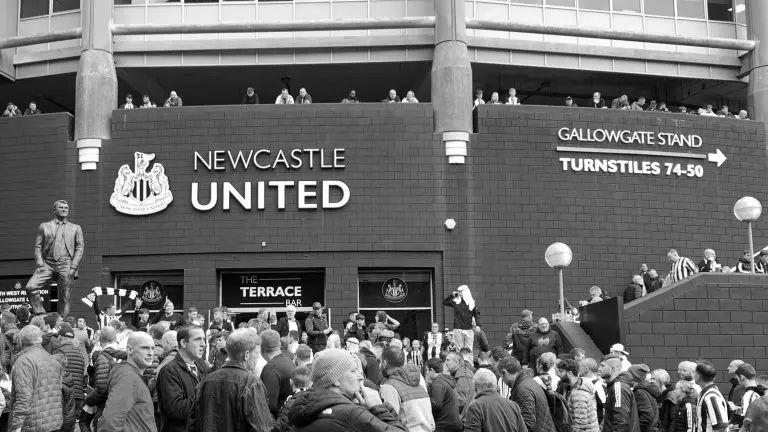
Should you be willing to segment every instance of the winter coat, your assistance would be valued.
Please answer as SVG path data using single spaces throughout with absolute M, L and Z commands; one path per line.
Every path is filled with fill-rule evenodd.
M 260 377 L 264 385 L 268 398 L 268 404 L 271 414 L 276 418 L 279 412 L 280 408 L 284 403 L 288 396 L 292 394 L 291 376 L 296 367 L 295 365 L 285 353 L 281 353 L 268 361 L 262 370 Z
M 195 360 L 195 365 L 198 372 L 196 377 L 191 371 L 181 356 L 177 355 L 172 361 L 162 368 L 158 374 L 156 387 L 157 391 L 158 409 L 160 416 L 160 431 L 165 432 L 186 432 L 187 421 L 191 414 L 194 406 L 197 386 L 208 373 L 208 369 L 204 362 Z
M 193 432 L 235 432 L 244 431 L 269 432 L 275 423 L 269 411 L 266 392 L 263 384 L 254 372 L 250 370 L 244 362 L 237 362 L 229 361 L 221 368 L 205 377 L 199 386 L 196 395 L 196 400 L 189 426 L 188 431 Z
M 432 432 L 435 428 L 435 423 L 432 413 L 431 402 L 426 389 L 420 385 L 421 380 L 420 369 L 412 364 L 407 364 L 399 368 L 389 371 L 387 379 L 380 387 L 380 392 L 382 400 L 389 403 L 404 421 L 409 432 Z
M 290 332 L 289 327 L 289 322 L 287 317 L 281 317 L 277 323 L 276 331 L 280 334 L 281 337 L 284 337 L 288 336 Z M 295 323 L 297 327 L 297 331 L 300 336 L 302 332 L 302 325 L 299 319 L 295 319 Z
M 294 404 L 289 413 L 289 422 L 293 424 L 296 432 L 328 432 L 332 431 L 357 432 L 395 432 L 408 430 L 392 407 L 386 403 L 368 408 L 355 404 L 347 397 L 327 389 L 316 388 L 296 395 Z
M 673 414 L 676 408 L 675 408 L 678 401 L 676 400 L 677 394 L 674 390 L 674 385 L 668 385 L 668 388 L 663 392 L 659 398 L 661 402 L 659 412 L 659 431 L 664 432 L 669 431 Z
M 659 414 L 659 405 L 657 400 L 660 395 L 660 391 L 655 384 L 645 381 L 636 385 L 633 390 L 636 402 L 639 422 L 641 432 L 658 432 Z
M 474 399 L 467 407 L 463 415 L 463 420 L 464 432 L 494 432 L 498 431 L 511 432 L 527 432 L 528 430 L 522 417 L 519 406 L 514 402 L 502 397 L 494 390 L 483 390 L 476 395 Z
M 572 388 L 568 397 L 568 406 L 572 422 L 572 428 L 574 432 L 599 432 L 599 425 L 596 404 L 595 389 L 589 381 L 584 379 L 579 379 L 576 384 Z
M 366 362 L 363 366 L 365 370 L 365 376 L 370 380 L 377 386 L 381 383 L 382 379 L 380 368 L 380 366 L 376 357 L 375 354 L 366 348 L 360 348 L 359 352 L 363 354 L 366 358 Z
M 460 426 L 460 412 L 458 406 L 458 398 L 455 391 L 456 379 L 450 375 L 442 374 L 438 374 L 434 379 L 429 389 L 433 417 L 435 421 L 435 431 L 440 432 L 459 432 L 462 430 Z
M 460 365 L 453 376 L 456 378 L 456 385 L 455 390 L 457 394 L 457 399 L 459 410 L 459 412 L 463 412 L 465 407 L 473 400 L 475 395 L 474 378 L 474 373 L 465 365 Z
M 558 332 L 550 328 L 546 333 L 542 332 L 537 329 L 532 333 L 528 342 L 527 350 L 525 350 L 523 364 L 528 364 L 531 369 L 536 370 L 536 361 L 544 352 L 553 352 L 556 356 L 564 352 L 561 336 Z
M 84 397 L 84 379 L 86 372 L 87 360 L 88 356 L 85 347 L 76 339 L 68 337 L 63 337 L 61 343 L 57 348 L 54 353 L 61 353 L 66 357 L 67 361 L 66 371 L 70 374 L 73 380 L 73 385 L 72 392 L 74 399 L 83 401 Z
M 327 335 L 322 331 L 329 327 L 327 320 L 323 317 L 319 317 L 315 314 L 312 314 L 305 319 L 305 330 L 308 336 L 308 340 L 307 345 L 315 352 L 319 351 L 325 348 L 327 340 Z
M 473 352 L 486 352 L 490 350 L 489 342 L 487 336 L 481 328 L 478 332 L 475 332 L 475 336 L 473 339 Z
M 454 329 L 467 330 L 473 329 L 473 317 L 475 320 L 475 325 L 480 326 L 479 320 L 480 316 L 476 304 L 474 309 L 470 310 L 468 305 L 463 299 L 458 303 L 454 302 L 454 296 L 450 295 L 443 301 L 443 305 L 455 308 L 454 309 Z
M 512 355 L 518 359 L 524 365 L 524 359 L 530 337 L 537 329 L 536 324 L 529 320 L 521 320 L 511 326 L 505 341 L 507 347 L 512 346 Z
M 20 429 L 25 432 L 50 432 L 60 429 L 63 423 L 62 400 L 62 384 L 63 370 L 57 360 L 43 349 L 40 345 L 33 345 L 22 350 L 11 371 L 12 389 L 12 405 L 8 430 L 13 431 Z
M 696 398 L 692 394 L 692 396 L 685 398 L 674 405 L 670 418 L 671 420 L 667 432 L 697 432 L 696 403 Z
M 630 283 L 625 290 L 623 295 L 624 299 L 624 304 L 627 304 L 631 302 L 641 298 L 643 295 L 643 286 L 635 283 Z
M 109 374 L 108 385 L 108 397 L 101 417 L 98 423 L 98 432 L 128 431 L 135 432 L 157 432 L 157 428 L 154 415 L 154 408 L 149 389 L 144 381 L 142 373 L 132 364 L 126 362 L 115 366 Z
M 62 376 L 62 431 L 66 431 L 73 430 L 76 420 L 76 404 L 74 390 L 76 381 L 68 371 L 64 370 Z M 82 379 L 80 381 L 82 384 Z
M 300 389 L 292 395 L 287 398 L 285 402 L 280 409 L 273 428 L 271 432 L 290 432 L 292 428 L 289 420 L 288 415 L 296 400 L 296 396 L 300 393 L 306 392 L 308 389 Z
M 510 390 L 510 398 L 518 404 L 528 432 L 555 432 L 555 428 L 550 411 L 548 402 L 544 391 L 540 385 L 533 380 L 533 372 L 530 370 L 522 370 L 517 377 Z
M 640 432 L 640 427 L 636 402 L 632 389 L 633 385 L 633 379 L 628 373 L 624 372 L 617 376 L 614 380 L 607 383 L 605 410 L 603 425 L 603 432 Z
M 94 354 L 94 380 L 93 391 L 85 398 L 85 405 L 92 406 L 99 406 L 104 404 L 107 399 L 107 391 L 109 375 L 112 367 L 126 360 L 127 356 L 125 351 L 118 350 L 112 347 L 108 347 Z

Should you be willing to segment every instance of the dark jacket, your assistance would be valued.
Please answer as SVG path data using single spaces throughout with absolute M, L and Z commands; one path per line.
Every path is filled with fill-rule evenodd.
M 386 404 L 377 405 L 368 409 L 352 402 L 349 398 L 329 390 L 318 388 L 296 395 L 296 400 L 289 414 L 289 422 L 294 425 L 297 432 L 328 432 L 333 431 L 356 432 L 387 432 L 406 431 L 406 427 L 390 405 Z
M 605 410 L 602 432 L 640 432 L 640 427 L 636 402 L 632 389 L 634 383 L 630 375 L 626 372 L 621 374 L 612 381 L 607 383 Z
M 366 362 L 363 366 L 365 370 L 365 377 L 373 382 L 377 387 L 381 382 L 383 377 L 381 373 L 380 366 L 376 357 L 375 354 L 366 348 L 360 348 L 359 352 L 363 354 L 366 358 Z
M 69 337 L 62 337 L 61 342 L 54 353 L 61 353 L 66 357 L 67 361 L 66 371 L 70 374 L 73 380 L 73 398 L 79 400 L 84 400 L 84 378 L 86 373 L 87 359 L 87 354 L 84 346 L 76 339 Z
M 640 299 L 643 295 L 643 286 L 642 286 L 633 282 L 628 285 L 623 294 L 624 300 L 624 304 L 627 304 L 638 299 Z
M 273 428 L 271 432 L 290 432 L 292 428 L 291 424 L 288 417 L 290 411 L 296 401 L 296 396 L 299 394 L 307 391 L 307 389 L 300 389 L 292 395 L 287 398 L 285 402 L 280 409 Z
M 368 339 L 367 333 L 365 327 L 360 327 L 356 324 L 358 323 L 354 323 L 349 329 L 345 330 L 344 336 L 343 338 L 343 342 L 346 343 L 347 339 L 354 337 L 360 342 Z
M 654 384 L 645 381 L 636 385 L 633 391 L 635 398 L 637 407 L 638 417 L 641 432 L 658 432 L 659 414 L 659 405 L 657 400 L 660 395 L 658 387 Z
M 127 357 L 126 352 L 115 349 L 111 347 L 108 347 L 94 354 L 94 378 L 93 391 L 85 398 L 85 405 L 94 406 L 103 405 L 107 399 L 107 391 L 109 375 L 113 366 L 124 361 Z
M 308 336 L 308 341 L 307 345 L 315 352 L 324 349 L 327 341 L 327 335 L 322 331 L 329 327 L 327 320 L 323 317 L 319 317 L 314 314 L 312 314 L 305 319 L 305 330 Z
M 459 432 L 462 430 L 461 426 L 460 412 L 458 406 L 458 399 L 455 391 L 456 379 L 449 375 L 443 374 L 439 374 L 433 380 L 429 390 L 433 417 L 435 422 L 435 432 Z
M 288 318 L 286 317 L 281 317 L 277 323 L 276 330 L 280 335 L 281 337 L 285 337 L 289 335 L 289 331 Z M 299 336 L 302 332 L 302 326 L 300 320 L 295 319 L 295 324 L 296 322 Z
M 551 416 L 547 399 L 543 389 L 537 382 L 533 380 L 533 372 L 530 370 L 522 370 L 516 379 L 510 390 L 510 398 L 518 404 L 528 432 L 555 432 L 555 427 Z
M 594 99 L 591 99 L 590 107 L 595 108 L 607 108 L 605 99 L 601 97 L 597 103 L 594 102 Z
M 695 426 L 697 422 L 696 415 L 697 404 L 695 396 L 691 396 L 681 400 L 674 405 L 671 413 L 669 425 L 665 432 L 697 432 Z M 689 420 L 693 426 L 693 428 L 689 428 Z M 692 419 L 688 418 L 689 411 L 692 417 Z
M 457 401 L 459 409 L 459 412 L 463 412 L 465 407 L 473 400 L 475 395 L 474 374 L 466 364 L 460 365 L 453 376 L 456 380 L 455 390 L 457 395 Z
M 644 275 L 644 282 L 647 294 L 649 294 L 653 292 L 662 288 L 663 284 L 663 279 L 658 276 L 655 278 L 648 276 L 647 279 Z
M 521 414 L 520 408 L 516 403 L 502 397 L 496 392 L 492 390 L 483 390 L 476 395 L 474 399 L 467 407 L 463 415 L 464 432 L 494 432 L 498 431 L 511 432 L 527 432 L 528 430 Z
M 659 430 L 663 432 L 669 430 L 671 423 L 674 410 L 675 411 L 677 402 L 675 398 L 674 388 L 674 384 L 668 384 L 667 388 L 659 397 L 660 404 L 659 415 Z
M 472 322 L 472 318 L 475 318 L 475 325 L 480 326 L 479 320 L 480 316 L 477 306 L 472 310 L 470 310 L 466 302 L 462 299 L 458 304 L 454 302 L 452 294 L 450 295 L 443 301 L 443 305 L 455 308 L 454 309 L 454 329 L 469 330 L 473 328 Z
M 108 387 L 108 399 L 98 425 L 98 432 L 128 431 L 135 432 L 156 432 L 157 430 L 154 414 L 154 409 L 149 389 L 146 384 L 141 373 L 135 366 L 126 362 L 113 368 L 110 373 Z
M 526 354 L 523 364 L 528 364 L 531 369 L 535 370 L 536 361 L 544 352 L 553 352 L 556 356 L 564 352 L 562 341 L 559 333 L 551 328 L 545 334 L 538 329 L 531 334 L 525 354 Z
M 75 381 L 70 373 L 64 370 L 62 376 L 62 424 L 61 431 L 68 431 L 73 430 L 76 420 L 76 404 L 74 390 Z M 82 379 L 80 381 L 82 384 Z
M 244 431 L 267 432 L 272 429 L 274 421 L 267 404 L 267 396 L 262 381 L 242 362 L 233 362 L 229 361 L 221 368 L 205 377 L 198 388 L 195 405 L 188 430 L 192 432 L 237 432 Z
M 158 410 L 160 414 L 160 432 L 186 432 L 188 420 L 194 407 L 197 386 L 208 373 L 208 369 L 204 362 L 195 360 L 195 364 L 198 372 L 195 376 L 179 354 L 159 371 L 156 384 L 158 403 Z
M 710 261 L 706 259 L 702 259 L 697 265 L 699 272 L 713 272 L 717 269 L 714 267 L 721 264 L 719 262 L 716 258 L 714 261 Z
M 292 374 L 296 367 L 289 357 L 285 353 L 281 353 L 270 360 L 263 368 L 260 377 L 267 393 L 269 410 L 275 418 L 277 417 L 281 406 L 282 406 L 287 398 L 292 392 L 292 386 L 290 380 Z
M 524 359 L 530 337 L 537 329 L 536 324 L 529 320 L 521 320 L 511 326 L 505 340 L 506 346 L 512 345 L 512 355 L 516 357 L 524 365 Z
M 258 94 L 254 92 L 253 96 L 248 96 L 247 92 L 243 97 L 242 100 L 242 104 L 259 104 L 259 98 Z
M 161 309 L 161 310 L 156 313 L 155 316 L 150 319 L 150 324 L 157 324 L 158 322 L 165 321 L 170 323 L 170 330 L 174 330 L 178 328 L 183 326 L 184 320 L 183 316 L 177 313 L 173 313 L 170 317 L 165 315 L 165 311 Z

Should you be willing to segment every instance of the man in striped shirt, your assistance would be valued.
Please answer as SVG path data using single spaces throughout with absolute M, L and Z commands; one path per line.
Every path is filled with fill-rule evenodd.
M 708 362 L 699 362 L 696 368 L 696 383 L 702 387 L 702 391 L 697 405 L 698 427 L 698 432 L 725 432 L 729 426 L 727 407 L 725 399 L 717 387 L 714 382 L 717 372 L 714 366 Z
M 745 390 L 744 394 L 738 404 L 728 401 L 728 405 L 733 413 L 731 420 L 731 424 L 741 427 L 748 408 L 753 401 L 759 397 L 756 372 L 753 366 L 747 363 L 743 363 L 736 368 L 734 373 L 739 383 Z
M 669 260 L 672 264 L 670 274 L 671 282 L 674 283 L 699 272 L 698 267 L 693 262 L 693 261 L 686 257 L 680 257 L 676 249 L 670 249 L 667 254 Z

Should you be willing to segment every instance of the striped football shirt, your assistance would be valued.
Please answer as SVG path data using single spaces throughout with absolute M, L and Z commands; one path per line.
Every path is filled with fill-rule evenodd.
M 680 257 L 677 262 L 673 263 L 670 273 L 671 278 L 673 283 L 684 279 L 697 272 L 698 270 L 697 266 L 690 259 L 686 257 Z
M 728 426 L 728 412 L 726 402 L 723 396 L 715 385 L 712 384 L 703 389 L 697 406 L 698 428 L 698 432 L 712 432 L 725 430 Z

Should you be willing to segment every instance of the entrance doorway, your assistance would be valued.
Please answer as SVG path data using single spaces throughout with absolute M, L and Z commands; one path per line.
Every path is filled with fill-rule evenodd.
M 408 337 L 409 339 L 420 338 L 429 330 L 433 319 L 433 269 L 367 269 L 361 268 L 358 272 L 358 283 L 359 287 L 358 308 L 361 313 L 365 315 L 368 322 L 373 322 L 376 312 L 383 311 L 393 318 L 400 322 L 400 326 L 394 331 L 402 337 Z

